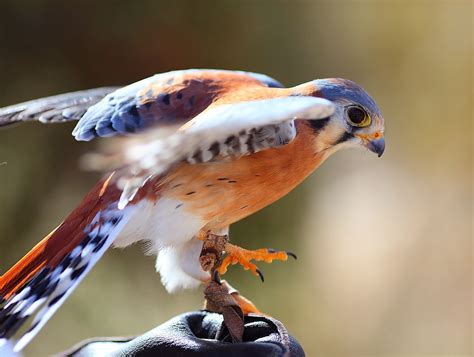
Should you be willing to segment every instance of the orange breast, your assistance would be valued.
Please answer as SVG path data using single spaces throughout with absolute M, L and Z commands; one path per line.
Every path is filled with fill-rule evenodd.
M 327 155 L 315 153 L 315 136 L 305 122 L 297 123 L 298 135 L 292 142 L 285 146 L 263 151 L 234 160 L 208 163 L 195 165 L 183 164 L 167 176 L 160 190 L 164 196 L 176 199 L 183 202 L 182 209 L 186 209 L 201 216 L 207 222 L 210 229 L 219 229 L 237 221 L 257 211 L 279 199 L 294 188 L 322 163 Z

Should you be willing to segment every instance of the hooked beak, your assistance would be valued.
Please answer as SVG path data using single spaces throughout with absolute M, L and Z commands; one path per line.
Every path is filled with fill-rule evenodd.
M 385 141 L 383 136 L 380 136 L 379 138 L 366 141 L 365 146 L 371 151 L 375 153 L 376 153 L 380 158 L 384 152 L 385 148 Z

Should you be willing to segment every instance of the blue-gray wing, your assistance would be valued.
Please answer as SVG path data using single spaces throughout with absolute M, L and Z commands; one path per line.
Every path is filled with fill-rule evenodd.
M 283 87 L 280 83 L 270 77 L 260 74 L 238 71 L 214 70 L 193 70 L 175 71 L 159 74 L 153 76 L 122 88 L 108 95 L 102 100 L 88 109 L 72 133 L 77 140 L 88 141 L 96 137 L 106 137 L 140 132 L 151 127 L 171 125 L 178 125 L 188 121 L 203 111 L 210 105 L 223 93 L 241 85 L 267 87 Z
M 87 141 L 97 137 L 104 137 L 136 133 L 153 126 L 178 125 L 191 119 L 203 111 L 220 96 L 243 85 L 248 87 L 255 86 L 274 88 L 283 88 L 282 84 L 272 78 L 265 75 L 251 72 L 219 70 L 193 69 L 174 71 L 155 75 L 125 87 L 106 87 L 58 95 L 17 104 L 0 109 L 0 127 L 23 121 L 39 121 L 43 123 L 55 123 L 76 120 L 80 120 L 72 133 L 77 140 Z
M 30 101 L 10 106 L 0 109 L 0 127 L 24 121 L 39 121 L 43 123 L 55 123 L 75 120 L 79 120 L 84 114 L 89 107 L 97 103 L 108 94 L 118 89 L 118 87 L 106 87 L 67 93 Z

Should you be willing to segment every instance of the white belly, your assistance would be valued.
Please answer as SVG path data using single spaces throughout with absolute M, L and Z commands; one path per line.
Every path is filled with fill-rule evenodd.
M 156 253 L 163 248 L 167 247 L 180 245 L 192 239 L 205 224 L 201 218 L 186 211 L 184 205 L 179 201 L 167 198 L 159 198 L 156 203 L 148 200 L 144 200 L 134 206 L 134 211 L 129 221 L 114 243 L 114 246 L 120 248 L 125 247 L 139 241 L 151 242 L 150 253 Z
M 176 200 L 167 198 L 159 198 L 156 203 L 145 200 L 134 206 L 134 210 L 130 219 L 127 224 L 114 242 L 115 247 L 123 248 L 139 241 L 144 241 L 148 246 L 146 251 L 150 254 L 158 254 L 156 267 L 160 274 L 162 282 L 168 291 L 173 292 L 183 288 L 193 288 L 209 278 L 209 274 L 202 270 L 199 263 L 199 256 L 202 246 L 202 241 L 194 238 L 202 227 L 206 224 L 201 218 L 186 211 L 185 206 Z

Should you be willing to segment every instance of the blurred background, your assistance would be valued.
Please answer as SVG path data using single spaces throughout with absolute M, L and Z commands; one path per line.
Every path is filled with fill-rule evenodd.
M 370 91 L 385 116 L 387 151 L 381 159 L 362 150 L 338 152 L 289 196 L 231 228 L 232 240 L 248 248 L 271 247 L 296 251 L 299 260 L 260 266 L 267 278 L 264 284 L 237 266 L 226 277 L 264 311 L 283 321 L 304 347 L 308 356 L 371 356 L 472 355 L 472 181 L 472 55 L 473 51 L 472 2 L 468 0 L 354 1 L 76 1 L 2 0 L 0 6 L 0 106 L 64 92 L 107 85 L 127 84 L 159 72 L 185 68 L 214 68 L 237 69 L 266 73 L 289 86 L 323 77 L 346 77 L 354 80 Z M 75 123 L 53 126 L 31 123 L 0 130 L 0 173 L 0 273 L 4 272 L 67 216 L 99 176 L 78 170 L 78 157 L 94 148 L 97 143 L 76 143 L 70 134 Z M 177 314 L 202 307 L 202 290 L 168 296 L 161 284 L 152 257 L 144 257 L 139 246 L 108 253 L 25 352 L 29 356 L 45 356 L 64 349 L 87 337 L 139 334 Z

